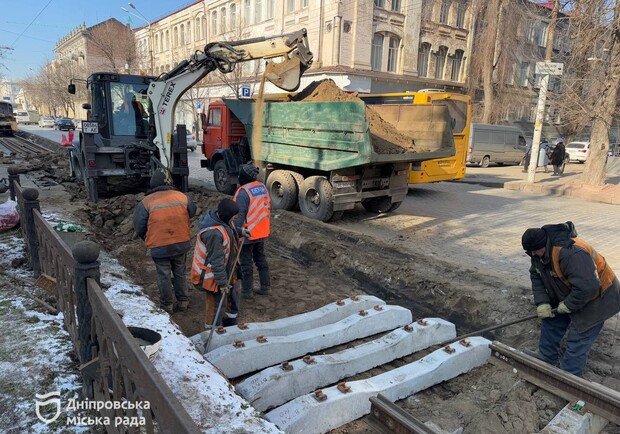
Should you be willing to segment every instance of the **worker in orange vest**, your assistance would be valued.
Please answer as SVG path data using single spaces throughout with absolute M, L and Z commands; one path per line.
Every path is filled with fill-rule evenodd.
M 538 352 L 524 351 L 530 355 L 553 365 L 560 361 L 560 344 L 562 339 L 566 333 L 566 348 L 560 364 L 561 369 L 578 376 L 583 374 L 591 347 L 598 337 L 606 320 L 620 312 L 620 282 L 603 256 L 584 240 L 578 237 L 573 223 L 569 221 L 563 224 L 552 224 L 537 228 L 526 229 L 522 237 L 522 246 L 531 259 L 530 276 L 534 298 L 538 315 L 542 320 Z
M 189 197 L 175 188 L 166 184 L 165 174 L 159 169 L 153 173 L 150 182 L 151 189 L 140 203 L 134 208 L 134 229 L 137 235 L 144 239 L 146 245 L 155 264 L 160 298 L 160 308 L 171 314 L 174 312 L 187 310 L 189 302 L 186 278 L 186 254 L 191 249 L 190 234 L 190 218 L 195 215 L 196 207 Z M 173 302 L 176 295 L 176 304 Z
M 233 220 L 239 210 L 237 203 L 227 198 L 220 201 L 216 211 L 209 211 L 199 220 L 199 232 L 197 236 L 191 272 L 191 279 L 196 289 L 204 291 L 205 295 L 205 329 L 209 329 L 213 324 L 218 325 L 229 326 L 237 324 L 238 312 L 238 285 L 235 278 L 230 279 L 235 271 L 235 264 L 239 243 L 239 238 L 233 224 Z M 216 312 L 224 292 L 226 292 L 225 306 L 216 321 L 214 321 Z M 227 288 L 230 281 L 231 287 Z
M 256 180 L 259 169 L 251 163 L 241 165 L 239 171 L 239 187 L 234 196 L 234 200 L 239 206 L 239 213 L 234 221 L 237 229 L 246 239 L 240 254 L 240 267 L 242 283 L 242 297 L 246 299 L 252 298 L 254 292 L 261 295 L 270 295 L 270 280 L 269 269 L 265 254 L 265 242 L 270 234 L 271 202 L 269 192 L 264 184 Z M 260 289 L 253 291 L 253 262 L 255 263 L 259 273 Z

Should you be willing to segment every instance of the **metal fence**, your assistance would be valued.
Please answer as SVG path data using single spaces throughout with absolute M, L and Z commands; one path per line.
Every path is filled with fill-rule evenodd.
M 100 286 L 99 249 L 98 244 L 88 241 L 79 242 L 71 250 L 41 214 L 37 189 L 21 188 L 17 171 L 9 169 L 9 183 L 12 199 L 17 201 L 23 233 L 30 265 L 36 277 L 52 283 L 57 299 L 57 306 L 64 316 L 64 323 L 79 359 L 85 397 L 103 403 L 98 406 L 102 418 L 111 422 L 105 426 L 108 433 L 168 432 L 181 433 L 199 433 L 199 429 L 133 337 L 107 299 Z

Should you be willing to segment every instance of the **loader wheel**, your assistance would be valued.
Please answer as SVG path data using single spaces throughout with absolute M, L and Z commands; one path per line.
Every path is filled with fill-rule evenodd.
M 301 185 L 299 193 L 299 203 L 302 214 L 307 217 L 320 220 L 327 223 L 334 215 L 333 206 L 333 188 L 330 182 L 324 176 L 311 176 L 304 180 Z
M 269 174 L 266 184 L 269 193 L 271 197 L 271 202 L 274 209 L 279 209 L 292 210 L 298 202 L 298 189 L 297 184 L 291 172 L 283 170 L 275 170 Z
M 383 196 L 379 197 L 361 200 L 362 205 L 367 211 L 375 213 L 386 213 L 396 209 L 403 202 L 397 202 L 393 204 L 389 196 Z
M 234 194 L 236 190 L 236 184 L 231 183 L 226 167 L 224 160 L 220 160 L 214 165 L 213 176 L 214 182 L 217 190 L 222 193 L 230 195 Z

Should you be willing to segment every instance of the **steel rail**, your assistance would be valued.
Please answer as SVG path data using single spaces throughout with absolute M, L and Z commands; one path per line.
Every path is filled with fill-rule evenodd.
M 576 376 L 559 369 L 500 342 L 495 341 L 490 346 L 494 358 L 514 368 L 518 374 L 528 381 L 548 391 L 569 401 L 581 400 L 586 403 L 585 409 L 606 419 L 616 424 L 620 424 L 620 392 Z
M 369 423 L 378 431 L 383 433 L 410 434 L 438 434 L 436 431 L 426 425 L 422 422 L 393 403 L 381 394 L 379 394 L 375 397 L 370 397 L 371 407 Z
M 42 146 L 27 140 L 20 137 L 5 137 L 0 139 L 0 144 L 6 148 L 10 151 L 14 153 L 26 156 L 54 152 Z

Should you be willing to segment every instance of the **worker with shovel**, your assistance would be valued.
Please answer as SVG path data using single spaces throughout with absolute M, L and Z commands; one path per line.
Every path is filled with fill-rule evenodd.
M 239 292 L 235 270 L 243 240 L 239 241 L 238 236 L 233 224 L 233 220 L 240 210 L 238 206 L 233 200 L 225 198 L 219 204 L 216 211 L 210 211 L 201 217 L 199 224 L 199 231 L 196 242 L 191 273 L 192 282 L 196 288 L 205 292 L 205 330 L 218 325 L 228 326 L 237 325 Z M 225 302 L 225 308 L 221 308 Z
M 552 365 L 557 365 L 559 360 L 560 342 L 566 333 L 566 348 L 559 368 L 578 376 L 583 374 L 591 347 L 598 337 L 605 321 L 620 311 L 620 283 L 604 257 L 597 253 L 595 249 L 584 240 L 578 237 L 573 223 L 569 221 L 563 224 L 546 225 L 541 228 L 531 228 L 526 230 L 522 237 L 522 246 L 531 259 L 530 275 L 533 293 L 538 315 L 542 320 L 538 351 L 527 353 Z

